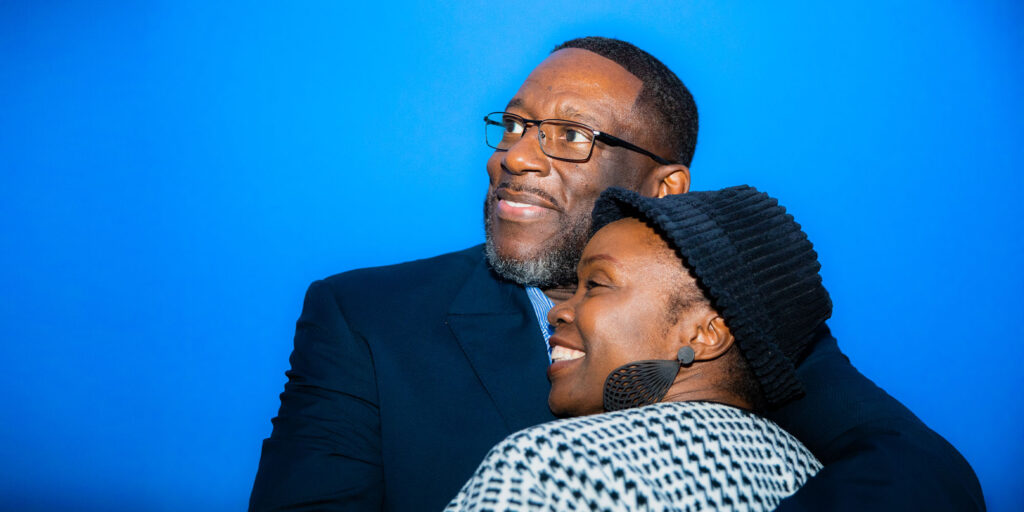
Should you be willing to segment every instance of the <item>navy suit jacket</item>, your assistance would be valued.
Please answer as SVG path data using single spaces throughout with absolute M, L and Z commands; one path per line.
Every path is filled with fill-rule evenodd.
M 288 378 L 271 436 L 265 441 L 249 510 L 440 510 L 455 495 L 493 445 L 517 430 L 554 419 L 548 408 L 547 352 L 525 289 L 493 275 L 480 247 L 392 266 L 351 271 L 311 284 L 297 326 Z M 809 394 L 769 416 L 804 442 L 826 466 L 824 470 L 781 506 L 781 510 L 984 510 L 981 489 L 971 468 L 956 450 L 850 365 L 826 329 L 798 370 Z

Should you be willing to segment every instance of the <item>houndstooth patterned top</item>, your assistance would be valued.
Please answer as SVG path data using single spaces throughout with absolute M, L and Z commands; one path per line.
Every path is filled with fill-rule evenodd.
M 511 435 L 491 450 L 472 477 L 446 508 L 446 512 L 473 512 L 519 510 L 552 511 L 598 511 L 636 510 L 679 511 L 720 510 L 754 511 L 774 509 L 782 499 L 792 494 L 823 466 L 800 442 L 768 419 L 733 407 L 707 402 L 670 402 L 611 413 L 560 420 L 532 427 Z

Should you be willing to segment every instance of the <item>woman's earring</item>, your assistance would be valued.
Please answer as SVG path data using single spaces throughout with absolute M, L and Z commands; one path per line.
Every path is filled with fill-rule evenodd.
M 695 359 L 695 353 L 692 347 L 688 346 L 683 346 L 685 347 L 680 348 L 677 354 L 677 358 L 680 365 L 685 366 L 692 364 Z
M 603 399 L 604 408 L 608 412 L 653 404 L 662 400 L 678 374 L 681 366 L 689 366 L 695 360 L 695 353 L 692 347 L 684 346 L 677 352 L 677 360 L 648 360 L 632 362 L 615 369 L 607 378 L 604 386 Z

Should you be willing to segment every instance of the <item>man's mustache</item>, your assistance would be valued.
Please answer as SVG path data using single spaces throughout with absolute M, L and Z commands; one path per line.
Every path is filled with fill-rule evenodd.
M 507 182 L 501 182 L 494 190 L 494 192 L 489 195 L 489 200 L 493 202 L 496 198 L 495 194 L 498 190 L 507 189 L 513 192 L 526 193 L 535 195 L 544 199 L 552 204 L 560 211 L 562 210 L 560 203 L 552 196 L 546 192 L 540 189 L 526 186 L 521 184 L 515 184 Z

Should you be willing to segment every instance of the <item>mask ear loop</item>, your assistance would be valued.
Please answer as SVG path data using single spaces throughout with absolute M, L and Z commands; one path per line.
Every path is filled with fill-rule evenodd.
M 692 365 L 696 354 L 690 346 L 684 346 L 677 352 L 677 360 L 645 360 L 628 363 L 615 369 L 606 379 L 603 392 L 603 402 L 605 410 L 609 412 L 648 405 L 661 401 L 674 381 L 681 367 Z

